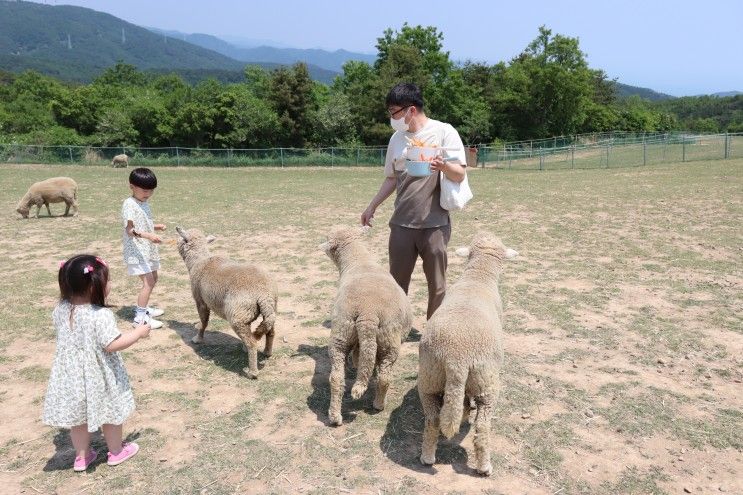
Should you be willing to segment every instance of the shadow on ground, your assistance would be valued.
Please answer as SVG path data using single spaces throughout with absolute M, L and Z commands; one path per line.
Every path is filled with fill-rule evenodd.
M 476 476 L 476 472 L 468 467 L 468 453 L 460 444 L 469 431 L 470 427 L 469 423 L 462 424 L 460 432 L 448 441 L 440 435 L 436 453 L 436 464 L 432 466 L 425 466 L 420 461 L 422 434 L 424 423 L 424 417 L 418 393 L 417 387 L 413 387 L 404 396 L 400 405 L 391 412 L 385 431 L 379 442 L 380 448 L 385 456 L 397 464 L 417 472 L 435 474 L 437 465 L 446 464 L 451 465 L 453 470 L 458 473 Z
M 228 371 L 244 376 L 243 369 L 248 366 L 248 357 L 242 342 L 238 337 L 219 331 L 209 332 L 208 327 L 204 335 L 204 341 L 200 344 L 195 344 L 190 340 L 197 332 L 194 324 L 186 323 L 176 320 L 166 320 L 167 326 L 152 332 L 166 331 L 170 330 L 175 331 L 185 344 L 193 349 L 195 353 L 203 359 L 208 360 Z M 264 362 L 267 358 L 260 349 L 258 355 L 258 364 L 259 370 L 263 368 Z M 263 348 L 265 341 L 263 338 L 259 345 L 259 349 Z
M 56 450 L 54 454 L 47 462 L 43 469 L 44 472 L 72 469 L 75 457 L 75 451 L 71 441 L 70 433 L 69 429 L 60 429 L 54 437 L 53 442 Z M 94 472 L 99 465 L 106 463 L 108 449 L 103 436 L 100 430 L 91 435 L 91 448 L 97 451 L 97 458 L 88 467 L 88 472 Z M 125 437 L 124 442 L 131 442 L 136 440 L 140 436 L 140 432 L 132 432 Z
M 328 411 L 330 400 L 330 391 L 329 378 L 331 366 L 327 346 L 319 346 L 300 344 L 297 351 L 297 355 L 305 355 L 311 357 L 315 362 L 315 367 L 311 383 L 313 390 L 311 395 L 307 397 L 307 405 L 316 415 L 317 419 L 327 425 L 328 421 Z M 372 408 L 373 395 L 375 388 L 375 379 L 371 380 L 368 388 L 364 395 L 358 400 L 352 400 L 350 390 L 356 378 L 356 371 L 350 364 L 350 360 L 346 359 L 345 376 L 346 381 L 342 405 L 342 415 L 344 423 L 352 423 L 360 410 L 372 415 L 380 412 Z

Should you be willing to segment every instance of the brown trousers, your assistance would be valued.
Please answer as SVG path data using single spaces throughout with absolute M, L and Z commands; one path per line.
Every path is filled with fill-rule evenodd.
M 411 278 L 418 256 L 422 257 L 423 269 L 428 285 L 428 296 L 427 319 L 429 319 L 442 302 L 446 291 L 447 247 L 450 238 L 451 228 L 450 224 L 445 226 L 422 229 L 408 228 L 390 224 L 391 229 L 389 241 L 389 255 L 390 273 L 407 295 Z

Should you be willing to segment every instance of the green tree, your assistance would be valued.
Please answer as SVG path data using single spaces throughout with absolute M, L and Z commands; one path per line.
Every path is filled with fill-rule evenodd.
M 279 117 L 279 121 L 284 132 L 278 138 L 281 145 L 297 147 L 303 147 L 313 132 L 311 119 L 309 117 L 316 109 L 316 104 L 313 97 L 313 84 L 305 63 L 298 63 L 289 68 L 280 68 L 273 73 L 270 89 L 270 98 L 274 108 Z
M 141 72 L 137 70 L 136 66 L 119 61 L 112 67 L 106 69 L 94 80 L 94 84 L 102 86 L 144 86 L 147 81 L 146 76 Z
M 313 138 L 313 142 L 319 145 L 347 145 L 357 142 L 357 136 L 352 113 L 352 106 L 348 97 L 341 93 L 331 93 L 320 105 L 315 115 L 316 124 Z
M 279 118 L 267 102 L 255 96 L 250 88 L 243 84 L 241 85 L 232 85 L 219 95 L 217 99 L 214 121 L 214 141 L 218 146 L 228 148 L 241 148 L 270 147 L 274 145 L 274 137 L 280 130 Z

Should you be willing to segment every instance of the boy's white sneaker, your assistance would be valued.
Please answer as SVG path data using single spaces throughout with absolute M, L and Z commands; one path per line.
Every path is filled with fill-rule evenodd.
M 164 314 L 164 310 L 158 308 L 148 307 L 147 308 L 147 313 L 152 317 L 158 317 L 163 315 Z
M 160 329 L 164 324 L 160 321 L 150 317 L 150 316 L 146 314 L 140 318 L 135 318 L 132 323 L 132 326 L 136 326 L 142 324 L 149 324 L 151 329 Z
M 158 329 L 162 327 L 163 325 L 164 324 L 160 321 L 153 318 L 149 318 L 149 324 L 152 330 L 153 329 Z

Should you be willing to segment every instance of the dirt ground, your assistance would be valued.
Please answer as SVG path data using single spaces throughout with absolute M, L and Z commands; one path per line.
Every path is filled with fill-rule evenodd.
M 354 224 L 383 179 L 380 169 L 286 169 L 156 168 L 160 185 L 151 201 L 155 220 L 169 225 L 161 250 L 162 270 L 152 301 L 164 309 L 164 326 L 123 353 L 138 408 L 124 426 L 125 435 L 141 444 L 141 453 L 130 462 L 109 468 L 102 453 L 88 473 L 73 473 L 70 434 L 41 424 L 41 405 L 56 344 L 50 316 L 57 299 L 56 271 L 59 261 L 79 252 L 94 252 L 110 261 L 113 287 L 109 302 L 123 332 L 128 330 L 139 282 L 126 275 L 121 255 L 120 206 L 128 194 L 127 170 L 85 166 L 0 166 L 0 253 L 4 274 L 0 279 L 0 492 L 6 493 L 101 493 L 120 489 L 127 493 L 293 493 L 674 494 L 743 493 L 743 159 L 618 169 L 535 172 L 476 170 L 469 175 L 475 198 L 465 211 L 454 214 L 448 280 L 456 280 L 465 262 L 453 254 L 480 229 L 492 230 L 521 255 L 505 266 L 501 286 L 505 307 L 505 362 L 502 391 L 492 425 L 493 476 L 483 479 L 473 472 L 472 432 L 466 424 L 452 441 L 440 439 L 435 467 L 419 464 L 422 418 L 416 385 L 418 341 L 425 330 L 426 284 L 419 264 L 409 294 L 415 313 L 414 326 L 394 370 L 386 411 L 371 410 L 372 387 L 360 401 L 344 397 L 344 426 L 327 427 L 329 314 L 338 277 L 337 270 L 318 248 L 331 224 Z M 276 277 L 280 291 L 275 352 L 271 358 L 262 357 L 259 380 L 249 380 L 239 372 L 248 362 L 237 338 L 224 321 L 214 317 L 202 345 L 190 343 L 198 317 L 191 298 L 186 269 L 174 246 L 176 226 L 197 227 L 217 237 L 212 252 L 262 265 Z M 80 217 L 63 219 L 61 205 L 52 205 L 53 218 L 20 220 L 13 210 L 30 183 L 53 176 L 72 176 L 80 185 Z M 387 223 L 392 208 L 390 199 L 379 211 L 367 243 L 381 264 L 386 264 Z M 93 444 L 106 452 L 101 436 Z

